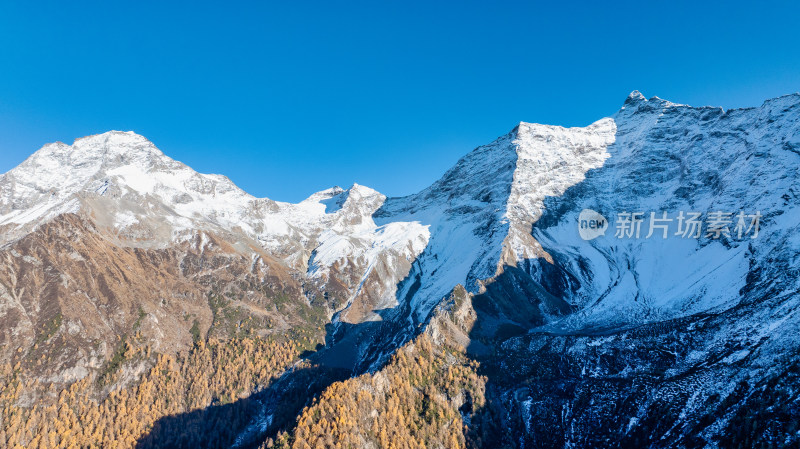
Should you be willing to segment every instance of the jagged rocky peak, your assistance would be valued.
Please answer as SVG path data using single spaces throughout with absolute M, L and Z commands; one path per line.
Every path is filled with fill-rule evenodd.
M 506 215 L 509 221 L 509 232 L 503 248 L 504 254 L 498 263 L 512 265 L 521 260 L 540 257 L 550 257 L 531 236 L 531 225 L 539 219 L 544 208 L 544 198 L 560 196 L 570 187 L 582 181 L 588 171 L 602 167 L 609 155 L 608 148 L 615 141 L 616 125 L 613 119 L 605 118 L 585 127 L 568 128 L 522 122 L 518 127 L 516 137 L 513 141 L 516 151 L 516 164 L 506 206 Z
M 341 195 L 347 192 L 347 191 L 339 186 L 335 186 L 330 188 L 314 193 L 308 197 L 305 201 L 314 202 L 319 202 L 328 200 Z
M 362 215 L 371 215 L 382 204 L 386 197 L 375 190 L 355 183 L 348 189 L 343 189 L 337 186 L 315 193 L 310 196 L 302 203 L 319 203 L 325 205 L 325 214 L 331 214 L 336 213 L 343 209 L 348 214 L 356 213 Z
M 646 97 L 638 90 L 633 90 L 628 96 L 625 101 L 625 104 L 633 104 L 642 101 L 646 101 Z

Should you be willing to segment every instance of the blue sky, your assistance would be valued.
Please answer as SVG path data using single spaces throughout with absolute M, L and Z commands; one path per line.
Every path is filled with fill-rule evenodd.
M 757 106 L 764 99 L 800 90 L 800 8 L 789 2 L 490 2 L 290 2 L 270 4 L 265 2 L 176 2 L 170 7 L 158 2 L 3 2 L 0 6 L 0 173 L 11 169 L 45 143 L 58 140 L 71 143 L 75 138 L 112 129 L 136 131 L 152 140 L 162 151 L 202 172 L 223 173 L 253 195 L 297 202 L 311 193 L 335 185 L 365 184 L 391 196 L 410 194 L 433 182 L 462 155 L 513 128 L 519 120 L 579 127 L 614 113 L 633 89 L 688 105 Z

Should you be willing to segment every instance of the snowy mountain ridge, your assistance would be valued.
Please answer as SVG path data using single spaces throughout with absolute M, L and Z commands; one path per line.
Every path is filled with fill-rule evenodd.
M 224 176 L 200 174 L 183 164 L 167 157 L 145 138 L 130 132 L 111 132 L 79 139 L 71 146 L 60 143 L 46 145 L 18 167 L 0 177 L 0 225 L 5 227 L 2 245 L 28 233 L 37 226 L 63 213 L 86 211 L 99 223 L 105 225 L 119 235 L 128 245 L 167 246 L 190 237 L 199 229 L 238 234 L 253 239 L 295 268 L 305 269 L 311 251 L 322 237 L 312 273 L 318 273 L 325 263 L 333 264 L 339 259 L 368 248 L 386 248 L 412 252 L 425 240 L 425 230 L 413 224 L 396 224 L 379 230 L 369 217 L 386 198 L 373 190 L 356 184 L 347 190 L 335 188 L 316 193 L 306 200 L 297 204 L 283 203 L 251 196 L 240 189 Z M 337 247 L 331 236 L 345 229 L 352 233 L 352 244 L 339 245 L 340 253 L 334 253 Z
M 511 134 L 466 156 L 445 178 L 417 196 L 388 201 L 376 191 L 357 184 L 346 190 L 334 188 L 318 192 L 298 204 L 283 203 L 247 195 L 224 176 L 201 174 L 161 153 L 149 140 L 134 133 L 113 131 L 76 140 L 72 146 L 61 143 L 47 144 L 19 166 L 0 177 L 0 226 L 4 227 L 3 245 L 30 232 L 37 226 L 61 214 L 85 211 L 129 245 L 166 246 L 189 237 L 199 230 L 240 233 L 252 239 L 296 269 L 307 270 L 310 278 L 326 278 L 332 266 L 351 264 L 360 273 L 354 285 L 362 284 L 376 264 L 385 265 L 382 276 L 390 274 L 380 293 L 382 306 L 395 306 L 395 287 L 409 272 L 396 272 L 396 264 L 413 262 L 429 244 L 431 226 L 435 226 L 441 247 L 432 252 L 445 270 L 438 273 L 442 278 L 425 301 L 430 303 L 420 318 L 457 283 L 472 283 L 494 275 L 503 242 L 521 253 L 528 251 L 516 241 L 525 238 L 525 226 L 531 227 L 524 211 L 536 206 L 547 190 L 537 190 L 537 199 L 532 199 L 530 189 L 523 186 L 529 170 L 548 170 L 569 161 L 563 155 L 530 162 L 531 168 L 515 168 L 517 153 L 530 155 L 547 149 L 533 149 L 535 140 L 549 142 L 554 135 L 569 140 L 571 131 L 583 136 L 579 131 L 521 123 Z M 609 119 L 587 128 L 587 134 L 606 133 L 614 125 Z M 486 235 L 479 235 L 478 226 L 491 226 L 493 242 L 487 246 Z M 520 200 L 518 205 L 506 205 L 514 175 L 518 180 L 511 195 Z M 460 195 L 459 199 L 441 196 L 442 189 Z M 470 191 L 481 184 L 492 185 L 491 190 Z M 497 172 L 481 173 L 485 164 L 497 168 Z M 399 208 L 405 209 L 390 218 L 386 212 Z M 428 215 L 407 211 L 416 208 L 424 209 Z M 531 144 L 519 145 L 522 139 L 531 139 Z M 580 168 L 575 176 L 581 177 L 585 168 Z M 371 217 L 377 211 L 379 225 Z M 448 210 L 445 216 L 438 216 L 440 210 Z M 566 182 L 553 177 L 554 184 Z M 412 204 L 421 198 L 426 204 Z M 473 246 L 463 245 L 470 238 Z M 353 298 L 360 293 L 354 287 Z M 450 264 L 457 258 L 461 264 Z
M 61 143 L 48 144 L 16 168 L 0 177 L 0 226 L 3 245 L 31 232 L 36 226 L 63 213 L 84 213 L 127 245 L 164 247 L 189 238 L 200 229 L 224 234 L 259 245 L 324 290 L 343 284 L 346 293 L 337 307 L 344 321 L 381 320 L 375 312 L 409 302 L 412 323 L 423 323 L 436 305 L 460 284 L 476 295 L 507 267 L 519 267 L 548 292 L 583 311 L 565 318 L 564 324 L 614 318 L 651 320 L 675 313 L 693 313 L 737 302 L 742 284 L 718 286 L 710 272 L 725 273 L 725 278 L 742 279 L 760 251 L 721 241 L 655 241 L 618 242 L 608 237 L 589 242 L 579 239 L 575 225 L 580 209 L 593 208 L 609 215 L 634 208 L 675 211 L 679 208 L 739 210 L 738 203 L 764 211 L 767 221 L 789 219 L 776 216 L 775 207 L 796 199 L 798 133 L 797 94 L 766 101 L 762 107 L 727 111 L 717 108 L 694 108 L 632 93 L 618 113 L 581 129 L 522 123 L 508 134 L 467 154 L 437 182 L 417 194 L 394 199 L 357 184 L 346 190 L 332 187 L 294 205 L 247 195 L 224 176 L 200 174 L 161 153 L 150 141 L 134 133 L 114 131 L 76 140 L 72 146 Z M 686 263 L 676 276 L 696 277 L 693 286 L 660 300 L 652 296 L 679 279 L 654 277 L 653 272 L 686 257 L 701 264 L 718 256 L 728 261 L 708 271 Z M 744 165 L 758 172 L 739 183 Z M 794 237 L 771 236 L 768 226 L 763 240 Z M 355 301 L 358 313 L 347 311 Z M 711 300 L 703 292 L 717 291 Z

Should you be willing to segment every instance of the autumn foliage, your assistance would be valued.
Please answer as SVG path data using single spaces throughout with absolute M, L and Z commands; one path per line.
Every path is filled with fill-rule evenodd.
M 0 447 L 41 449 L 62 448 L 132 448 L 147 435 L 160 418 L 206 408 L 214 404 L 232 404 L 214 417 L 215 424 L 209 425 L 207 415 L 202 423 L 189 423 L 175 430 L 185 443 L 202 443 L 202 447 L 212 447 L 233 437 L 229 435 L 251 418 L 245 401 L 237 401 L 263 388 L 297 358 L 299 347 L 294 341 L 279 341 L 248 337 L 229 341 L 199 342 L 191 352 L 183 357 L 153 354 L 146 348 L 126 348 L 125 360 L 153 360 L 152 365 L 133 386 L 113 388 L 103 399 L 97 396 L 99 378 L 89 376 L 60 390 L 54 385 L 44 385 L 24 380 L 19 370 L 10 366 L 0 367 Z M 111 373 L 110 384 L 117 384 L 121 373 Z M 30 396 L 35 393 L 39 396 L 31 407 Z
M 424 334 L 398 351 L 385 368 L 373 374 L 367 374 L 331 385 L 308 407 L 304 409 L 298 418 L 296 427 L 291 432 L 279 435 L 276 441 L 269 441 L 262 446 L 298 449 L 339 448 L 357 448 L 368 447 L 394 449 L 437 448 L 457 449 L 465 447 L 463 411 L 483 406 L 485 379 L 477 374 L 477 363 L 467 358 L 461 350 L 432 344 L 429 337 Z

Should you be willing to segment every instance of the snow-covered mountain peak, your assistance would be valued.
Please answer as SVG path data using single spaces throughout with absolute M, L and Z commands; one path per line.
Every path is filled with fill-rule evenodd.
M 320 191 L 313 193 L 302 202 L 318 202 L 326 200 L 341 194 L 346 190 L 338 186 L 335 186 L 330 188 Z
M 58 142 L 46 145 L 13 170 L 3 175 L 3 178 L 11 178 L 39 189 L 55 189 L 60 194 L 70 194 L 82 185 L 117 169 L 131 166 L 147 172 L 156 171 L 181 170 L 186 166 L 167 157 L 147 139 L 132 132 L 109 131 L 105 133 L 76 139 L 71 146 Z
M 323 205 L 325 214 L 334 214 L 344 209 L 347 213 L 341 213 L 338 215 L 349 215 L 370 216 L 382 204 L 386 197 L 375 190 L 368 187 L 357 184 L 353 184 L 349 189 L 343 189 L 337 186 L 317 192 L 305 199 L 299 204 L 308 207 L 316 207 L 317 203 Z
M 224 176 L 199 174 L 187 166 L 168 157 L 144 137 L 131 132 L 112 131 L 78 139 L 71 145 L 56 143 L 46 145 L 17 167 L 0 176 L 0 225 L 11 225 L 16 231 L 5 233 L 3 241 L 12 239 L 55 216 L 88 208 L 100 208 L 114 227 L 122 227 L 141 222 L 130 215 L 177 215 L 192 219 L 199 215 L 213 221 L 215 216 L 239 215 L 248 210 L 248 203 L 255 199 L 239 189 Z
M 42 158 L 47 157 L 52 158 L 62 165 L 73 166 L 92 163 L 107 169 L 130 164 L 162 164 L 176 165 L 177 163 L 166 156 L 151 142 L 145 137 L 130 131 L 110 131 L 105 133 L 78 138 L 71 146 L 60 143 L 47 145 L 40 151 Z
M 768 112 L 771 116 L 778 116 L 785 113 L 800 104 L 800 93 L 793 93 L 765 100 L 759 108 L 748 108 L 751 109 L 761 109 Z
M 540 282 L 559 285 L 551 290 L 584 310 L 568 320 L 577 327 L 647 321 L 728 308 L 744 300 L 752 287 L 765 260 L 796 257 L 783 249 L 796 239 L 791 230 L 796 227 L 798 205 L 796 183 L 800 175 L 800 95 L 790 95 L 767 101 L 761 107 L 727 110 L 717 107 L 692 107 L 657 98 L 629 101 L 613 118 L 616 128 L 613 144 L 607 146 L 608 158 L 600 169 L 591 171 L 579 185 L 545 202 L 545 215 L 534 223 L 533 236 L 552 257 L 554 264 L 536 261 L 531 271 Z M 719 211 L 732 217 L 726 228 L 734 237 L 738 214 L 761 214 L 760 231 L 757 238 L 708 238 L 706 226 L 696 239 L 675 234 L 680 213 L 699 212 L 704 226 Z M 598 211 L 609 220 L 609 233 L 594 240 L 583 241 L 575 224 L 584 208 Z M 633 238 L 616 237 L 618 215 L 637 211 L 644 217 L 641 236 Z M 672 228 L 666 237 L 654 233 L 647 239 L 652 214 L 666 214 Z M 562 272 L 553 276 L 554 265 Z
M 516 265 L 518 260 L 535 257 L 546 257 L 541 248 L 531 237 L 531 226 L 541 214 L 545 197 L 560 195 L 569 187 L 583 180 L 587 171 L 601 166 L 608 156 L 607 148 L 614 140 L 616 128 L 613 119 L 603 119 L 586 127 L 570 128 L 522 122 L 510 132 L 487 145 L 480 146 L 462 158 L 434 184 L 417 194 L 402 198 L 389 198 L 374 216 L 378 224 L 394 221 L 417 222 L 430 229 L 430 239 L 411 276 L 417 277 L 421 286 L 414 294 L 412 305 L 416 319 L 423 320 L 434 306 L 459 283 L 472 292 L 480 291 L 483 282 L 497 275 L 505 265 Z
M 659 108 L 682 107 L 689 107 L 687 105 L 676 103 L 654 96 L 648 99 L 640 92 L 638 90 L 632 92 L 626 99 L 617 115 L 618 116 L 624 111 L 630 114 L 640 112 L 644 112 Z
M 150 152 L 154 152 L 160 155 L 164 154 L 159 150 L 145 137 L 132 131 L 126 131 L 112 130 L 103 133 L 76 138 L 72 146 L 74 150 L 91 149 L 95 149 L 99 148 L 105 151 L 119 152 L 125 149 L 137 148 L 142 149 L 146 148 Z
M 513 265 L 522 260 L 538 257 L 550 257 L 531 236 L 531 225 L 538 220 L 544 209 L 544 198 L 560 196 L 570 187 L 582 181 L 589 170 L 601 167 L 609 156 L 607 149 L 614 141 L 617 128 L 613 119 L 605 118 L 585 127 L 566 128 L 558 126 L 523 123 L 519 125 L 513 144 L 516 150 L 515 168 L 506 206 L 506 216 L 509 222 L 509 232 L 504 244 L 504 255 L 498 263 Z
M 646 97 L 638 90 L 634 90 L 629 94 L 624 103 L 625 105 L 634 104 L 641 101 L 646 101 Z
M 29 233 L 38 226 L 65 213 L 78 213 L 126 245 L 150 247 L 168 247 L 190 239 L 199 232 L 211 232 L 229 239 L 246 252 L 256 243 L 294 269 L 305 271 L 313 261 L 313 278 L 325 283 L 332 265 L 357 280 L 374 274 L 373 266 L 383 267 L 386 285 L 380 292 L 369 291 L 390 305 L 394 285 L 402 279 L 410 264 L 424 248 L 429 234 L 426 227 L 418 223 L 394 221 L 378 226 L 371 217 L 383 204 L 386 197 L 373 189 L 357 184 L 347 189 L 335 187 L 318 192 L 298 204 L 278 202 L 245 193 L 224 176 L 202 174 L 166 156 L 144 137 L 132 133 L 111 132 L 76 140 L 73 145 L 58 143 L 47 145 L 18 167 L 0 177 L 0 224 L 3 228 L 1 244 L 9 243 Z M 352 294 L 354 298 L 360 293 L 356 288 Z

